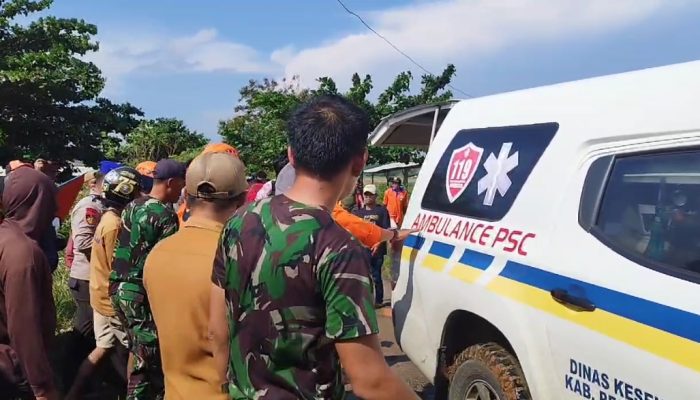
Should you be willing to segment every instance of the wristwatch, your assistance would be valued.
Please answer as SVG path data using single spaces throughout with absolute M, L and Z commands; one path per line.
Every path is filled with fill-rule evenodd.
M 398 229 L 392 229 L 393 235 L 391 241 L 396 241 L 398 239 L 399 233 Z

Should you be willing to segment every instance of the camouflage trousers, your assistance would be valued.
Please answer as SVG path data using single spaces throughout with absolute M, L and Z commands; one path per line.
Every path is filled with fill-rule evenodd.
M 138 284 L 127 282 L 122 282 L 111 299 L 116 313 L 127 333 L 129 349 L 132 354 L 134 363 L 128 382 L 127 395 L 127 400 L 160 400 L 164 398 L 164 377 L 162 368 L 156 328 L 152 314 L 142 286 Z

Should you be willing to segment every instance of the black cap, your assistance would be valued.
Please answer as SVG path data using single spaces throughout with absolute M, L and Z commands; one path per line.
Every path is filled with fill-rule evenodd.
M 186 168 L 185 164 L 179 162 L 174 160 L 168 159 L 163 159 L 157 162 L 154 173 L 154 179 L 160 180 L 164 180 L 176 178 L 180 178 L 185 179 L 186 172 Z

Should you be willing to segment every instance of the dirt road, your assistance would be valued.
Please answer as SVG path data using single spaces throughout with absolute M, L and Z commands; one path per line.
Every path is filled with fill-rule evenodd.
M 428 380 L 400 349 L 396 342 L 391 316 L 391 307 L 385 307 L 377 311 L 378 323 L 380 331 L 379 336 L 381 346 L 386 359 L 391 368 L 399 374 L 420 397 L 423 400 L 434 400 L 434 392 L 433 387 Z M 384 284 L 385 302 L 389 303 L 392 290 L 389 281 L 385 280 Z M 356 400 L 356 397 L 349 395 L 347 400 Z
M 378 320 L 380 331 L 380 343 L 387 362 L 395 372 L 396 371 L 423 400 L 433 400 L 433 387 L 425 377 L 400 349 L 396 343 L 391 318 L 390 309 L 388 307 L 378 311 Z M 351 393 L 347 400 L 358 400 Z M 351 389 L 348 384 L 347 390 Z
M 390 308 L 384 308 L 378 314 L 378 319 L 380 330 L 380 339 L 383 352 L 388 363 L 411 387 L 423 400 L 433 400 L 433 388 L 427 379 L 400 349 L 396 343 L 391 319 Z

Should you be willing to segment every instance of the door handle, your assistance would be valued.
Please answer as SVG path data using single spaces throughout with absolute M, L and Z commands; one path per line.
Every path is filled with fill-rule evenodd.
M 595 310 L 596 306 L 591 301 L 586 298 L 572 295 L 567 291 L 563 289 L 554 289 L 550 291 L 550 293 L 553 299 L 559 303 L 571 308 L 577 311 L 582 311 L 591 312 Z

